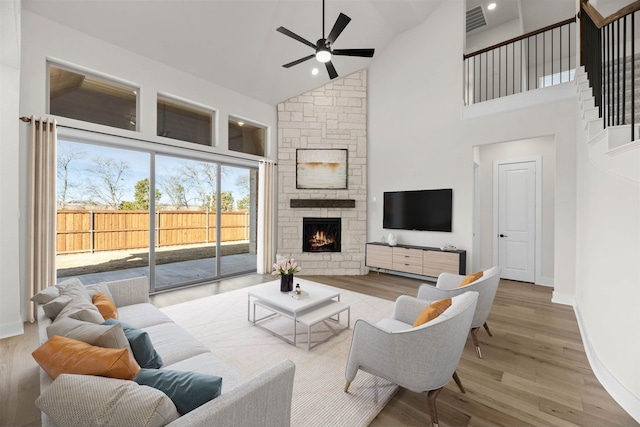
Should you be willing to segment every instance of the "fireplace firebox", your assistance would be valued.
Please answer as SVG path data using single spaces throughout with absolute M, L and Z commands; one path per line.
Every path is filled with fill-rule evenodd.
M 303 252 L 341 252 L 341 218 L 303 218 Z

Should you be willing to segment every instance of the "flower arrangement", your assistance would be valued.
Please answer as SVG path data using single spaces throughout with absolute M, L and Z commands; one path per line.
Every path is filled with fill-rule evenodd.
M 285 259 L 282 259 L 277 262 L 273 264 L 274 271 L 271 273 L 274 275 L 290 275 L 299 272 L 300 268 L 296 262 L 293 258 L 289 258 Z

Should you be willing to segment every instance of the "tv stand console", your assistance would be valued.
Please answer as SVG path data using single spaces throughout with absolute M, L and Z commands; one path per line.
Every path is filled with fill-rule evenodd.
M 414 274 L 437 278 L 441 272 L 466 275 L 466 250 L 444 251 L 439 248 L 404 245 L 391 246 L 384 243 L 371 242 L 366 244 L 366 266 L 371 268 Z

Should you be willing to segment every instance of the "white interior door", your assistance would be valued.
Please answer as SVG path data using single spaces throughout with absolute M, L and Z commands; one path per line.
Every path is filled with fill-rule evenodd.
M 518 163 L 498 164 L 498 191 L 497 222 L 498 264 L 502 270 L 501 278 L 529 282 L 535 282 L 536 190 L 536 165 L 534 161 Z

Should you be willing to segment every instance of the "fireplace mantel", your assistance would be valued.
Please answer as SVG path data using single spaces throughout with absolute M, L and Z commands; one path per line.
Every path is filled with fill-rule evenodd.
M 290 207 L 293 208 L 355 208 L 355 199 L 290 199 Z

